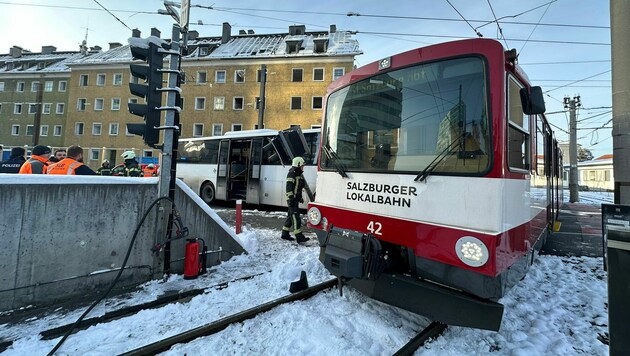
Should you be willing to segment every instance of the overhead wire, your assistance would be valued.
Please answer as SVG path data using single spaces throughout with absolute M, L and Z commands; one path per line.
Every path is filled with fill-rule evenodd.
M 92 0 L 101 7 L 112 16 L 119 22 L 125 26 L 125 27 L 131 31 L 132 29 L 128 26 L 121 20 L 109 10 L 103 6 L 103 5 L 98 2 L 98 0 Z
M 518 52 L 518 54 L 519 56 L 522 52 L 525 46 L 533 34 L 536 29 L 538 28 L 538 24 L 541 22 L 543 17 L 544 17 L 553 1 L 547 4 L 547 7 L 539 19 L 538 23 L 536 24 L 530 33 L 527 39 L 521 48 Z
M 611 72 L 611 70 L 607 70 L 600 73 L 572 82 L 568 84 L 556 87 L 548 90 L 543 93 L 548 93 L 555 90 L 569 86 L 572 84 L 574 84 L 582 81 L 588 79 L 604 74 Z
M 460 15 L 460 16 L 470 27 L 477 35 L 479 37 L 483 37 L 483 35 L 473 27 L 469 21 L 462 15 L 452 3 L 448 0 L 445 1 Z

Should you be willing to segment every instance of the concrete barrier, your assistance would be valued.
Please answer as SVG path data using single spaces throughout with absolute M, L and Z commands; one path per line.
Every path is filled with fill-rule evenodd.
M 157 178 L 132 178 L 118 177 L 18 175 L 0 174 L 0 312 L 31 305 L 43 306 L 99 293 L 108 286 L 119 271 L 129 247 L 135 228 L 147 209 L 157 198 Z M 193 193 L 184 184 L 177 184 L 175 204 L 192 235 L 204 238 L 211 252 L 207 265 L 212 266 L 244 251 L 235 234 Z M 161 214 L 154 208 L 148 215 L 136 238 L 126 267 L 116 288 L 128 288 L 162 275 L 163 261 L 162 254 L 156 257 L 151 251 L 152 246 L 166 239 L 159 230 Z M 185 240 L 172 242 L 171 273 L 181 272 Z

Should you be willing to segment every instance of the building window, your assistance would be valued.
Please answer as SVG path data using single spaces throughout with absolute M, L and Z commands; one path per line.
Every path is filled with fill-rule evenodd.
M 244 106 L 244 98 L 242 97 L 234 97 L 233 100 L 233 110 L 243 110 Z
M 122 85 L 123 78 L 123 74 L 121 73 L 115 73 L 113 76 L 113 84 L 114 86 L 118 86 Z
M 40 82 L 39 81 L 35 81 L 31 83 L 31 92 L 37 92 L 39 90 L 39 86 Z
M 38 109 L 38 104 L 30 103 L 29 106 L 29 114 L 36 114 Z
M 333 81 L 336 80 L 341 77 L 345 74 L 345 68 L 341 67 L 338 67 L 333 69 L 333 75 L 332 79 Z
M 61 92 L 65 92 L 67 87 L 67 81 L 60 81 L 58 85 L 58 91 Z
M 238 69 L 240 70 L 235 70 L 234 75 L 234 82 L 237 83 L 244 83 L 245 81 L 245 70 L 243 69 Z
M 223 124 L 213 124 L 213 136 L 221 136 L 223 132 Z
M 205 97 L 196 97 L 195 100 L 195 110 L 205 110 Z
M 80 74 L 79 86 L 88 86 L 88 84 L 89 76 L 86 74 L 82 74 L 81 76 Z
M 312 109 L 315 110 L 321 110 L 323 107 L 323 97 L 319 96 L 316 96 L 312 97 Z
M 214 97 L 214 110 L 224 110 L 225 104 L 225 97 Z
M 204 126 L 203 124 L 195 123 L 197 124 L 193 124 L 193 137 L 199 137 L 203 136 L 203 130 Z
M 42 113 L 45 114 L 49 114 L 51 113 L 51 109 L 52 105 L 51 103 L 44 103 L 43 105 L 43 109 Z
M 323 81 L 324 79 L 324 68 L 314 68 L 313 71 L 313 80 L 316 81 Z
M 143 157 L 150 158 L 154 157 L 153 156 L 153 151 L 151 150 L 143 150 Z
M 0 92 L 4 91 L 5 85 L 5 83 L 4 82 L 0 82 Z
M 303 78 L 303 69 L 299 68 L 295 68 L 293 69 L 292 70 L 292 82 L 302 82 Z
M 34 132 L 34 126 L 32 125 L 27 125 L 26 128 L 26 136 L 33 136 Z
M 232 124 L 232 131 L 242 131 L 242 129 L 243 125 L 241 124 Z
M 109 126 L 109 135 L 114 136 L 118 135 L 119 128 L 119 124 L 117 123 L 110 123 Z
M 224 70 L 217 70 L 215 73 L 215 82 L 218 83 L 225 83 L 226 81 L 226 71 Z
M 56 108 L 56 114 L 63 114 L 64 112 L 65 107 L 65 103 L 57 103 Z
M 100 136 L 102 132 L 102 124 L 100 123 L 93 123 L 92 130 L 92 135 L 95 135 Z
M 90 149 L 90 160 L 99 160 L 100 150 L 98 149 Z
M 121 100 L 120 98 L 112 98 L 111 103 L 111 109 L 112 111 L 116 111 L 120 110 Z
M 48 136 L 49 126 L 47 125 L 44 125 L 40 126 L 40 136 Z
M 196 81 L 197 84 L 202 84 L 207 83 L 207 73 L 204 71 L 200 72 L 197 72 L 197 76 Z
M 83 98 L 79 98 L 77 102 L 77 111 L 86 111 L 87 99 Z
M 18 82 L 16 87 L 16 91 L 19 92 L 24 92 L 25 84 L 24 82 Z
M 106 75 L 104 74 L 97 74 L 97 78 L 96 83 L 97 86 L 104 86 L 106 82 Z
M 302 108 L 302 98 L 300 97 L 291 97 L 291 110 L 301 110 Z
M 20 130 L 20 125 L 12 125 L 11 130 L 11 135 L 14 136 L 19 136 Z
M 208 55 L 208 48 L 206 47 L 200 47 L 199 50 L 199 54 L 200 56 L 204 56 Z
M 17 104 L 14 104 L 14 114 L 21 114 L 22 112 L 22 110 L 23 104 L 19 103 L 15 103 Z
M 45 84 L 44 91 L 47 92 L 52 92 L 53 90 L 53 86 L 54 82 L 52 81 L 46 81 Z
M 129 98 L 128 101 L 128 103 L 138 103 L 138 99 L 136 98 Z
M 84 131 L 84 123 L 75 123 L 75 129 L 74 134 L 77 135 L 83 135 Z
M 94 110 L 97 111 L 101 111 L 103 110 L 104 100 L 103 98 L 97 98 L 95 99 Z
M 61 136 L 62 134 L 62 126 L 60 125 L 55 125 L 53 131 L 53 135 L 56 136 Z

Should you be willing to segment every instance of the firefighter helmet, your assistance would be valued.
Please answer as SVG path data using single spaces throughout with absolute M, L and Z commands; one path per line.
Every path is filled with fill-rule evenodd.
M 121 155 L 125 160 L 130 159 L 134 159 L 136 156 L 134 152 L 132 151 L 126 151 Z
M 301 157 L 294 157 L 292 161 L 292 166 L 295 167 L 300 167 L 304 166 L 305 163 L 303 158 Z

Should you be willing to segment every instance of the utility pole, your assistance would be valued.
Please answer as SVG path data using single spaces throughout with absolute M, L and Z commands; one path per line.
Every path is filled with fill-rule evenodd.
M 564 99 L 564 105 L 565 109 L 569 109 L 570 115 L 569 131 L 570 135 L 569 144 L 569 161 L 570 165 L 569 176 L 569 187 L 570 197 L 569 201 L 572 203 L 580 201 L 579 200 L 578 169 L 577 168 L 577 129 L 576 108 L 581 106 L 580 100 L 580 96 L 576 96 L 572 98 L 566 97 Z
M 258 128 L 263 130 L 264 126 L 264 113 L 266 100 L 265 99 L 266 76 L 266 66 L 264 63 L 261 67 L 260 85 L 259 106 Z
M 43 102 L 42 104 L 43 96 L 43 86 L 41 82 L 37 84 L 38 86 L 36 97 L 37 110 L 34 117 L 33 145 L 35 146 L 39 144 L 40 132 L 41 120 L 42 110 Z
M 628 163 L 630 159 L 630 98 L 628 94 L 630 90 L 630 23 L 627 18 L 630 14 L 630 2 L 623 0 L 610 0 L 611 47 L 612 88 L 613 124 L 612 132 L 613 146 L 613 163 L 615 187 L 614 203 L 630 205 L 630 167 Z

